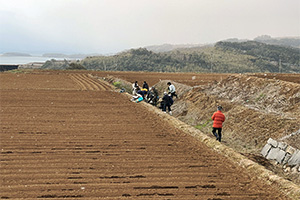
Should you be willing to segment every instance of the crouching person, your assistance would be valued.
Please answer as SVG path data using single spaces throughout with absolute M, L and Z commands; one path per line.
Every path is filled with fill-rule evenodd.
M 132 101 L 137 103 L 143 101 L 144 97 L 143 99 L 142 95 L 138 94 L 136 95 L 134 95 L 131 100 Z
M 151 87 L 148 94 L 147 93 L 147 97 L 148 101 L 147 102 L 155 106 L 156 106 L 159 98 L 158 93 L 158 91 L 154 88 L 156 87 Z

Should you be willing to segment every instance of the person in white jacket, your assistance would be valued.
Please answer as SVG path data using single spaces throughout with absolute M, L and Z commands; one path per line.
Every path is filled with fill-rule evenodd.
M 139 85 L 138 87 L 138 83 L 136 80 L 132 85 L 132 94 L 135 95 L 137 94 L 138 89 Z
M 177 98 L 179 97 L 177 96 L 175 87 L 172 83 L 171 85 L 171 82 L 169 82 L 167 83 L 168 87 L 169 95 L 170 93 L 172 98 L 175 96 Z

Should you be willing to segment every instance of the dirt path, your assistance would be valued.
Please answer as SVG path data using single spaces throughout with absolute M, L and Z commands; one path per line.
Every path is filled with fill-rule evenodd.
M 0 172 L 1 178 L 0 199 L 20 199 L 24 198 L 51 199 L 67 198 L 74 199 L 216 199 L 287 199 L 275 189 L 265 184 L 243 171 L 227 159 L 177 129 L 162 121 L 160 117 L 146 111 L 143 105 L 130 102 L 126 96 L 109 90 L 107 85 L 93 79 L 89 75 L 73 74 L 46 73 L 48 74 L 0 74 L 1 113 L 1 143 Z

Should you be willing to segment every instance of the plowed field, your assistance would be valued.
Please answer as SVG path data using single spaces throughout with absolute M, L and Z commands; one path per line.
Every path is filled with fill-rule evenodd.
M 162 121 L 158 115 L 146 111 L 143 105 L 130 102 L 127 96 L 112 91 L 106 83 L 97 80 L 86 74 L 76 73 L 71 74 L 54 72 L 33 74 L 12 74 L 6 73 L 0 74 L 0 94 L 1 138 L 0 170 L 1 178 L 0 199 L 58 199 L 62 198 L 69 199 L 213 199 L 287 199 L 279 191 L 251 176 L 224 157 L 213 151 L 203 144 L 195 141 L 191 136 L 187 135 Z

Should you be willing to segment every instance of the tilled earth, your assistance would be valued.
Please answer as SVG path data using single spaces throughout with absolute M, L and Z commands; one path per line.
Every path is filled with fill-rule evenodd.
M 87 74 L 47 72 L 36 74 L 0 74 L 1 115 L 1 140 L 0 169 L 1 178 L 0 199 L 58 199 L 62 198 L 69 199 L 190 199 L 288 199 L 276 189 L 248 174 L 224 157 L 163 121 L 155 114 L 148 112 L 142 105 L 131 102 L 126 96 L 111 90 L 109 86 L 102 82 L 93 78 Z

